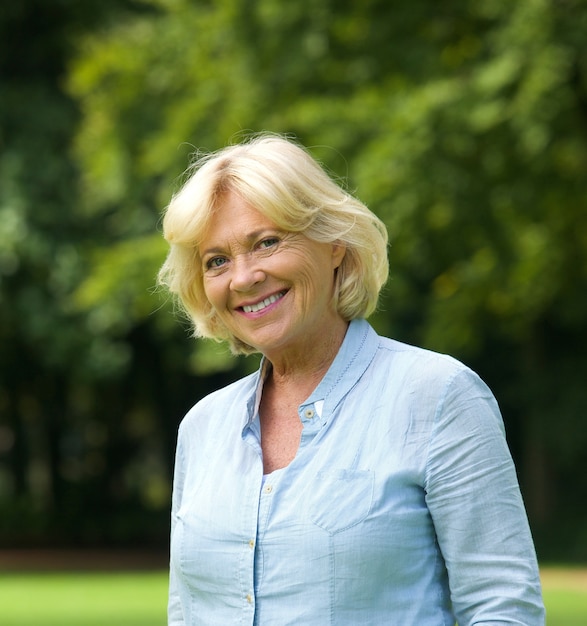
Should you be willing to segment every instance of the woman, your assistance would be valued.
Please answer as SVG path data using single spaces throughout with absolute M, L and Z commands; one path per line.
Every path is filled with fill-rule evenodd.
M 364 319 L 373 311 L 388 272 L 385 226 L 361 203 L 340 188 L 300 146 L 277 136 L 262 136 L 199 160 L 183 189 L 172 199 L 164 219 L 164 231 L 171 248 L 159 278 L 179 299 L 194 324 L 195 335 L 227 341 L 234 353 L 262 353 L 260 371 L 204 398 L 187 414 L 179 430 L 172 511 L 169 625 L 371 625 L 424 626 L 488 624 L 543 625 L 544 615 L 535 553 L 499 411 L 491 392 L 473 372 L 454 359 L 378 336 Z

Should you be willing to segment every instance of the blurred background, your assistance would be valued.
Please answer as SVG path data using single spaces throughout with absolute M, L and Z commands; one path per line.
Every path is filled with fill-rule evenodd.
M 148 550 L 166 549 L 175 437 L 180 419 L 201 396 L 257 367 L 255 357 L 234 360 L 221 345 L 190 340 L 189 328 L 154 282 L 167 250 L 160 233 L 160 217 L 195 151 L 216 149 L 262 129 L 293 134 L 387 223 L 390 235 L 391 278 L 373 323 L 380 333 L 456 356 L 481 373 L 499 399 L 541 561 L 587 561 L 587 3 L 583 0 L 409 0 L 18 0 L 0 6 L 0 547 L 131 547 Z

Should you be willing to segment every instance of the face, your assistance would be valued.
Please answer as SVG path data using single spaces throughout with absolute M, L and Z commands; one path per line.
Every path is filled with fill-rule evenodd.
M 234 335 L 270 358 L 315 348 L 344 323 L 332 305 L 332 299 L 335 271 L 342 261 L 345 251 L 344 246 L 314 242 L 301 234 L 282 231 L 270 220 L 234 193 L 228 191 L 221 199 L 216 212 L 212 218 L 199 251 L 202 260 L 204 287 L 207 298 L 222 321 Z

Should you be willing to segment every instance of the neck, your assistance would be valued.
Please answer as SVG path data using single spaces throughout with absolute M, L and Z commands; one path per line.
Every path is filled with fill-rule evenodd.
M 337 323 L 332 325 L 328 334 L 322 338 L 318 344 L 314 343 L 310 346 L 304 346 L 293 352 L 282 352 L 273 358 L 266 355 L 272 366 L 269 377 L 270 383 L 276 389 L 295 388 L 309 395 L 325 375 L 337 354 L 344 339 L 349 324 L 341 319 Z

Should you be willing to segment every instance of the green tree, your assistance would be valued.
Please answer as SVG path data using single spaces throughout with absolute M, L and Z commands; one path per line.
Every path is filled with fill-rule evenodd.
M 69 149 L 79 118 L 79 108 L 63 88 L 69 58 L 83 33 L 138 10 L 129 0 L 59 1 L 26 0 L 0 8 L 0 402 L 0 541 L 68 540 L 150 536 L 151 529 L 125 522 L 127 514 L 155 508 L 162 512 L 160 529 L 165 529 L 175 422 L 165 419 L 161 404 L 167 403 L 174 414 L 186 409 L 190 381 L 185 367 L 174 364 L 187 360 L 188 348 L 168 351 L 165 359 L 153 349 L 153 332 L 132 311 L 107 334 L 102 328 L 116 325 L 104 313 L 86 310 L 72 302 L 93 258 L 85 252 L 112 241 L 103 237 L 103 216 L 84 211 L 79 192 L 79 171 Z M 152 279 L 141 275 L 142 284 L 152 286 Z M 169 364 L 170 376 L 160 374 Z M 157 227 L 155 215 L 148 228 Z
M 587 214 L 585 210 L 587 149 L 587 91 L 585 46 L 580 35 L 587 19 L 584 4 L 533 1 L 501 9 L 498 22 L 471 49 L 476 53 L 462 59 L 457 69 L 394 97 L 387 114 L 380 117 L 380 136 L 368 143 L 356 163 L 367 198 L 378 205 L 393 233 L 397 233 L 396 257 L 400 264 L 390 288 L 398 293 L 389 308 L 399 307 L 404 329 L 413 325 L 414 338 L 438 349 L 454 351 L 476 363 L 494 383 L 517 441 L 525 492 L 535 523 L 551 524 L 555 515 L 572 516 L 580 510 L 575 501 L 577 491 L 585 493 L 586 484 L 573 481 L 573 492 L 565 490 L 574 469 L 584 462 L 586 438 L 579 425 L 587 405 L 584 383 L 586 344 L 582 328 L 587 317 L 587 301 L 581 295 L 587 281 Z M 421 285 L 418 297 L 411 297 L 413 285 Z
M 587 483 L 574 479 L 572 492 L 559 489 L 585 457 L 586 436 L 578 427 L 587 405 L 584 388 L 586 299 L 580 296 L 587 280 L 587 215 L 585 211 L 587 137 L 585 32 L 587 9 L 582 1 L 533 0 L 513 5 L 506 1 L 433 3 L 425 0 L 410 3 L 309 1 L 284 4 L 275 0 L 198 2 L 153 0 L 161 14 L 127 23 L 89 40 L 74 67 L 70 84 L 85 113 L 77 144 L 87 182 L 85 197 L 103 206 L 126 206 L 125 216 L 150 203 L 163 207 L 170 195 L 169 182 L 176 178 L 192 148 L 215 149 L 245 131 L 268 130 L 293 133 L 340 176 L 350 176 L 349 183 L 388 224 L 391 236 L 392 277 L 375 323 L 383 332 L 452 353 L 474 364 L 494 387 L 502 403 L 534 525 L 553 523 L 555 505 L 575 514 L 573 492 L 586 494 Z
M 143 415 L 135 424 L 151 423 L 151 433 L 164 432 L 177 393 L 186 401 L 246 369 L 206 342 L 189 343 L 151 287 L 165 250 L 158 232 L 159 211 L 168 202 L 193 151 L 215 149 L 250 131 L 292 132 L 384 218 L 390 230 L 392 275 L 374 324 L 383 333 L 457 355 L 474 366 L 490 383 L 501 402 L 535 531 L 569 528 L 558 547 L 577 557 L 587 552 L 578 523 L 587 483 L 577 468 L 584 462 L 587 436 L 579 425 L 587 407 L 584 383 L 586 338 L 583 331 L 587 302 L 582 294 L 587 276 L 586 180 L 584 175 L 587 151 L 586 6 L 582 0 L 531 0 L 513 4 L 507 0 L 391 3 L 383 0 L 305 0 L 287 3 L 276 0 L 146 0 L 140 13 L 119 14 L 115 22 L 77 39 L 77 53 L 70 63 L 67 87 L 81 111 L 74 152 L 79 173 L 72 212 L 91 232 L 80 249 L 63 299 L 69 315 L 82 317 L 96 346 L 90 364 L 105 363 L 100 386 L 94 374 L 86 384 L 92 398 L 107 397 L 114 406 L 133 378 L 133 399 L 112 418 L 126 424 L 129 412 Z M 153 354 L 161 364 L 147 394 L 144 382 L 154 369 L 141 367 Z M 192 373 L 218 372 L 216 380 L 193 382 Z M 123 445 L 117 475 L 129 471 Z M 18 219 L 11 219 L 11 239 L 17 241 Z M 150 447 L 140 438 L 134 440 L 142 450 Z M 541 554 L 547 554 L 548 543 L 540 541 Z M 89 272 L 80 281 L 80 266 Z

